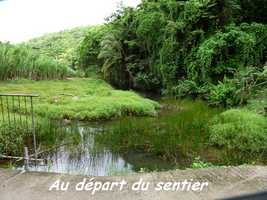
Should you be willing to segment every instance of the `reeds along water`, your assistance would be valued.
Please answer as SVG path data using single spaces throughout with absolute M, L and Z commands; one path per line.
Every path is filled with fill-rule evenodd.
M 144 154 L 146 160 L 155 157 L 161 159 L 161 162 L 171 164 L 180 168 L 190 168 L 194 159 L 198 157 L 215 165 L 239 165 L 247 163 L 267 163 L 267 154 L 263 155 L 253 153 L 237 151 L 236 149 L 230 150 L 226 148 L 218 148 L 210 144 L 210 135 L 209 126 L 212 119 L 224 109 L 220 108 L 212 108 L 208 106 L 203 102 L 199 101 L 181 100 L 170 100 L 161 102 L 164 104 L 167 103 L 172 109 L 163 110 L 159 116 L 154 118 L 141 118 L 133 117 L 121 119 L 108 124 L 104 131 L 96 135 L 96 139 L 97 143 L 103 144 L 110 148 L 113 152 L 119 152 L 125 155 Z
M 33 49 L 28 48 L 28 47 L 20 45 L 15 46 L 10 44 L 6 44 L 0 43 L 0 80 L 15 80 L 24 78 L 26 79 L 39 80 L 58 79 L 62 79 L 66 77 L 69 72 L 68 67 L 62 64 L 51 58 L 35 53 Z
M 157 118 L 125 118 L 113 123 L 107 130 L 109 131 L 100 134 L 96 137 L 99 142 L 109 144 L 115 151 L 120 150 L 126 151 L 133 150 L 137 150 L 154 154 L 170 160 L 176 159 L 182 156 L 185 156 L 192 152 L 198 152 L 207 141 L 208 137 L 208 132 L 207 128 L 209 121 L 215 114 L 219 112 L 218 110 L 210 108 L 201 102 L 183 101 L 176 101 L 172 102 L 166 102 L 172 106 L 172 109 L 163 111 Z

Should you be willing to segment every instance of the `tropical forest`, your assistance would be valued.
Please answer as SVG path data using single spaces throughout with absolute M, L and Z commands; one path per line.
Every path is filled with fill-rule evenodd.
M 108 176 L 179 169 L 250 165 L 267 165 L 267 0 L 143 0 L 136 8 L 119 5 L 112 15 L 107 16 L 103 24 L 73 28 L 47 34 L 18 43 L 0 41 L 0 167 L 18 169 L 26 167 L 23 161 L 26 146 L 29 151 L 30 156 L 35 155 L 35 162 L 31 162 L 27 168 L 32 171 L 39 171 L 101 176 Z

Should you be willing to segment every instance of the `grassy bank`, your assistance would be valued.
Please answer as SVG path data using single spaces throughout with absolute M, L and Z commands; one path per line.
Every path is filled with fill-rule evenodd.
M 94 79 L 68 79 L 70 80 L 47 81 L 31 81 L 27 80 L 13 81 L 5 81 L 0 83 L 0 93 L 33 93 L 40 94 L 39 98 L 35 100 L 35 112 L 40 116 L 57 119 L 95 120 L 102 120 L 114 118 L 122 116 L 133 115 L 151 116 L 156 115 L 156 109 L 160 106 L 155 102 L 141 97 L 135 93 L 130 91 L 124 91 L 116 90 L 102 80 Z

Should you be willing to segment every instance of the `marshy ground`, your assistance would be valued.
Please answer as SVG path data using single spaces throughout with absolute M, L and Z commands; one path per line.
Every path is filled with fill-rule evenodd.
M 46 81 L 32 81 L 28 80 L 8 81 L 1 82 L 0 87 L 1 93 L 24 93 L 28 94 L 30 93 L 39 94 L 40 96 L 36 101 L 34 106 L 36 114 L 38 115 L 56 119 L 67 119 L 92 121 L 109 119 L 124 116 L 131 115 L 154 116 L 157 114 L 157 109 L 159 108 L 159 104 L 151 100 L 143 98 L 134 92 L 128 91 L 115 90 L 108 84 L 104 81 L 100 79 L 89 78 L 85 79 L 73 78 L 75 79 Z

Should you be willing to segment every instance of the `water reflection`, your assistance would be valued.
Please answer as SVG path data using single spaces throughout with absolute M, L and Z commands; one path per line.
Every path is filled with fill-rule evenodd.
M 35 171 L 53 172 L 75 174 L 98 176 L 123 175 L 129 173 L 144 171 L 161 171 L 180 168 L 181 169 L 190 168 L 197 158 L 198 162 L 203 160 L 213 165 L 239 165 L 247 163 L 255 163 L 259 164 L 266 163 L 267 159 L 261 155 L 247 154 L 245 155 L 239 152 L 216 148 L 209 145 L 209 133 L 207 129 L 210 120 L 217 114 L 221 112 L 221 109 L 214 109 L 210 108 L 201 101 L 188 101 L 166 100 L 161 104 L 167 106 L 156 118 L 142 117 L 125 117 L 118 120 L 101 123 L 86 124 L 74 123 L 70 125 L 53 123 L 47 123 L 48 120 L 43 120 L 45 125 L 39 126 L 38 137 L 38 143 L 41 151 L 45 151 L 39 157 L 49 160 L 46 164 L 39 163 L 36 167 L 31 165 L 30 170 Z
M 62 145 L 55 149 L 50 152 L 43 154 L 42 158 L 46 159 L 49 162 L 45 163 L 40 163 L 36 166 L 30 166 L 29 170 L 31 171 L 54 172 L 58 173 L 79 174 L 83 175 L 104 176 L 113 175 L 119 173 L 128 173 L 133 171 L 133 166 L 125 161 L 119 154 L 116 154 L 103 147 L 97 148 L 94 141 L 95 135 L 100 130 L 92 127 L 87 128 L 83 127 L 79 127 L 78 130 L 80 140 L 78 144 L 72 144 L 64 145 L 64 140 L 62 141 Z M 69 131 L 72 129 L 65 129 L 67 130 L 66 134 L 71 134 Z

